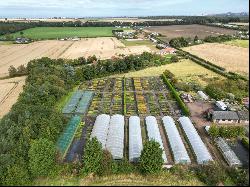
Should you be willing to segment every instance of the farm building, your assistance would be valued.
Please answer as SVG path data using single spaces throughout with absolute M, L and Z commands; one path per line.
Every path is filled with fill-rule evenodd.
M 189 157 L 186 149 L 181 138 L 176 126 L 172 117 L 166 116 L 162 117 L 164 128 L 168 138 L 171 148 L 174 158 L 174 160 L 176 164 L 183 163 L 191 163 L 191 161 Z
M 102 114 L 98 116 L 97 117 L 95 121 L 93 129 L 91 134 L 91 138 L 96 137 L 98 141 L 102 144 L 102 148 L 105 149 L 105 146 L 107 138 L 109 127 L 110 120 L 110 116 L 105 114 Z
M 176 52 L 176 49 L 170 47 L 166 47 L 168 48 L 162 49 L 159 53 L 160 55 L 173 54 L 177 53 Z
M 233 151 L 229 146 L 225 140 L 222 138 L 220 137 L 215 140 L 218 147 L 221 153 L 226 161 L 230 167 L 235 166 L 241 166 L 242 164 L 241 162 Z
M 239 119 L 239 123 L 245 124 L 243 123 L 248 124 L 249 124 L 249 111 L 239 111 L 237 112 Z
M 215 123 L 238 123 L 239 118 L 237 114 L 237 112 L 231 111 L 213 111 L 212 114 L 212 121 Z
M 191 121 L 188 117 L 181 117 L 180 116 L 179 121 L 192 148 L 196 157 L 197 163 L 200 164 L 205 164 L 213 160 L 208 150 L 205 145 L 202 141 L 199 135 L 193 125 Z
M 124 116 L 117 114 L 112 116 L 111 116 L 109 128 L 109 130 L 106 143 L 106 147 L 108 151 L 112 154 L 113 159 L 118 160 L 123 159 L 124 140 Z
M 209 98 L 203 91 L 199 91 L 197 92 L 200 97 L 204 100 L 208 100 Z
M 152 116 L 148 116 L 145 118 L 146 124 L 147 133 L 149 140 L 154 140 L 159 143 L 161 148 L 162 148 L 163 152 L 162 159 L 163 157 L 164 163 L 167 163 L 168 162 L 165 151 L 164 152 L 164 148 L 160 133 L 156 118 Z
M 139 158 L 140 158 L 141 152 L 143 148 L 141 132 L 140 119 L 138 116 L 131 116 L 129 119 L 129 161 L 132 162 L 138 162 Z

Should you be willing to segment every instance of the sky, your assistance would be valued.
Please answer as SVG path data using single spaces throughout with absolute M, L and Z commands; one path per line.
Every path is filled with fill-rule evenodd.
M 28 18 L 67 17 L 101 17 L 138 16 L 146 16 L 169 15 L 201 15 L 231 12 L 249 12 L 249 0 L 0 0 L 0 17 L 5 18 L 5 17 L 10 18 L 24 17 Z

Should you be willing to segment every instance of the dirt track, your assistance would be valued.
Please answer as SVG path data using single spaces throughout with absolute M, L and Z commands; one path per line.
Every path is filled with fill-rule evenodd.
M 12 65 L 16 67 L 23 64 L 27 64 L 30 60 L 39 58 L 43 57 L 58 58 L 63 58 L 72 59 L 84 56 L 87 57 L 91 55 L 95 55 L 99 58 L 104 59 L 121 54 L 138 54 L 146 51 L 150 52 L 152 50 L 146 46 L 137 46 L 125 47 L 120 41 L 115 38 L 90 38 L 88 39 L 83 39 L 79 41 L 60 41 L 54 40 L 42 41 L 26 44 L 0 45 L 0 77 L 8 75 L 8 68 Z
M 23 86 L 25 83 L 25 78 L 27 77 L 16 77 L 18 78 L 14 78 L 8 79 L 0 80 L 0 119 L 6 114 L 9 112 L 12 106 L 17 100 L 19 95 L 22 91 L 23 90 Z

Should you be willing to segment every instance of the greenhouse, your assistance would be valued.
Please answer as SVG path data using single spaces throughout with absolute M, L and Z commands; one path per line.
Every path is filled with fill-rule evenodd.
M 146 123 L 147 133 L 149 140 L 154 140 L 159 143 L 161 148 L 162 148 L 163 152 L 162 159 L 163 157 L 164 163 L 167 163 L 168 162 L 167 159 L 164 149 L 164 148 L 161 137 L 159 129 L 156 118 L 152 116 L 147 116 L 145 119 Z
M 215 140 L 218 147 L 224 158 L 230 167 L 235 166 L 242 166 L 242 163 L 241 162 L 233 151 L 227 143 L 223 138 L 220 137 Z
M 124 116 L 118 114 L 116 115 L 111 116 L 109 128 L 106 145 L 107 150 L 112 154 L 113 159 L 118 160 L 123 159 L 124 140 Z
M 96 137 L 98 141 L 102 144 L 102 148 L 105 149 L 105 146 L 107 138 L 109 127 L 110 120 L 110 116 L 105 114 L 100 114 L 102 115 L 97 116 L 96 121 L 95 121 L 93 129 L 91 134 L 91 138 Z
M 205 145 L 202 141 L 199 135 L 193 125 L 191 121 L 188 117 L 180 117 L 179 120 L 180 123 L 190 144 L 195 154 L 197 161 L 198 164 L 205 164 L 209 162 L 209 161 L 213 161 L 213 160 Z
M 78 104 L 75 112 L 78 114 L 85 114 L 85 113 L 87 110 L 93 97 L 94 93 L 95 92 L 89 91 L 84 91 L 82 95 L 81 99 Z
M 138 162 L 139 158 L 140 158 L 141 152 L 143 148 L 141 132 L 140 119 L 138 116 L 131 116 L 129 119 L 129 161 L 132 162 Z
M 76 91 L 70 99 L 69 101 L 64 107 L 62 111 L 63 114 L 69 114 L 73 113 L 79 101 L 83 94 L 83 92 L 81 91 Z
M 69 148 L 72 141 L 75 133 L 81 121 L 81 118 L 78 116 L 73 116 L 67 125 L 67 128 L 65 129 L 63 133 L 59 138 L 57 143 L 57 147 L 62 156 L 62 158 L 64 158 L 67 152 L 68 148 Z
M 186 149 L 181 138 L 174 121 L 172 117 L 168 116 L 164 116 L 162 119 L 166 135 L 167 135 L 170 145 L 174 158 L 175 163 L 177 164 L 182 163 L 191 163 L 191 161 L 189 157 Z

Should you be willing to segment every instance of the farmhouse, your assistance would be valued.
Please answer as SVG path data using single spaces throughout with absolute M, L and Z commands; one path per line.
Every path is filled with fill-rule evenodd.
M 239 123 L 245 124 L 249 124 L 249 111 L 239 111 L 237 112 L 239 119 Z
M 176 49 L 170 47 L 166 47 L 168 48 L 162 49 L 159 53 L 160 55 L 173 54 L 177 53 L 176 52 Z
M 212 116 L 212 121 L 215 123 L 238 123 L 239 119 L 237 112 L 231 111 L 213 111 Z

